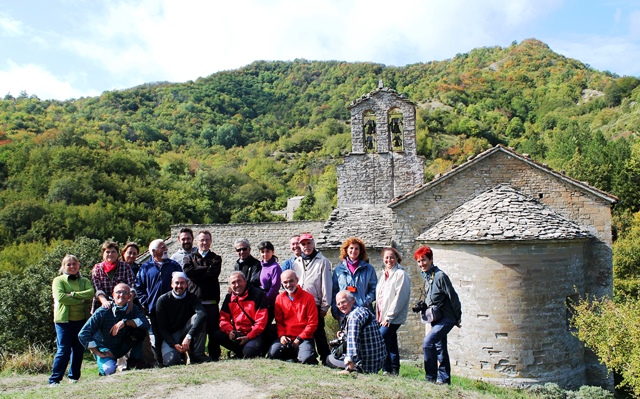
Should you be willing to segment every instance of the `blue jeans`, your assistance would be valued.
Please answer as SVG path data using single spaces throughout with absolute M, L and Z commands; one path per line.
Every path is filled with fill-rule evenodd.
M 438 380 L 447 384 L 450 380 L 451 370 L 450 365 L 450 361 L 447 348 L 447 335 L 456 324 L 454 320 L 444 318 L 432 324 L 431 331 L 425 337 L 423 341 L 425 376 L 426 380 L 434 381 Z
M 400 361 L 398 343 L 397 334 L 400 324 L 390 324 L 389 327 L 380 326 L 380 334 L 382 335 L 387 351 L 385 362 L 383 367 L 383 371 L 390 373 L 397 372 L 400 367 Z
M 78 335 L 86 321 L 71 321 L 66 323 L 55 323 L 55 327 L 57 336 L 57 351 L 54 358 L 52 374 L 49 378 L 49 383 L 59 383 L 62 379 L 69 363 L 71 359 L 71 364 L 68 375 L 69 379 L 79 380 L 81 373 L 81 366 L 85 349 L 78 339 Z

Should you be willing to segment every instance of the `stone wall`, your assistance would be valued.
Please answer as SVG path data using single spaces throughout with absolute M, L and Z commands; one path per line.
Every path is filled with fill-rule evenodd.
M 351 154 L 345 157 L 344 162 L 338 166 L 337 172 L 338 176 L 338 206 L 365 205 L 383 205 L 388 203 L 394 198 L 405 194 L 424 182 L 424 158 L 402 153 L 389 152 L 382 154 Z
M 190 227 L 196 236 L 199 230 L 209 230 L 212 235 L 211 249 L 223 258 L 220 282 L 226 284 L 230 273 L 233 269 L 238 256 L 232 244 L 236 238 L 247 238 L 252 245 L 251 254 L 259 259 L 258 243 L 262 241 L 271 241 L 275 248 L 275 254 L 281 262 L 292 256 L 289 246 L 289 240 L 291 236 L 304 232 L 309 232 L 317 237 L 325 224 L 321 221 L 299 221 L 293 222 L 252 223 L 234 224 L 188 225 L 179 225 L 171 226 L 171 238 L 168 242 L 170 255 L 179 248 L 177 237 L 181 228 Z
M 542 168 L 533 165 L 503 150 L 498 150 L 486 156 L 478 162 L 470 164 L 419 191 L 415 195 L 391 205 L 394 211 L 393 233 L 394 241 L 403 256 L 410 257 L 420 244 L 415 241 L 416 237 L 461 205 L 486 190 L 501 184 L 506 184 L 528 196 L 537 199 L 561 215 L 588 229 L 597 238 L 584 247 L 586 252 L 583 274 L 584 291 L 597 296 L 612 295 L 611 204 L 603 198 L 587 191 L 565 179 L 556 176 Z M 590 381 L 602 381 L 607 378 L 602 374 L 603 368 L 592 361 L 586 366 Z M 409 327 L 406 333 L 408 344 L 418 349 L 424 332 L 413 330 Z M 409 268 L 412 280 L 412 301 L 416 301 L 419 291 L 419 275 L 414 268 Z M 438 265 L 441 261 L 436 252 L 435 260 Z
M 499 242 L 492 244 L 444 244 L 437 242 L 426 242 L 434 251 L 434 262 L 449 275 L 463 305 L 463 321 L 461 329 L 453 328 L 448 340 L 452 366 L 455 374 L 515 386 L 533 383 L 556 382 L 565 388 L 576 389 L 586 383 L 583 344 L 570 332 L 566 302 L 578 292 L 584 293 L 584 276 L 582 268 L 585 256 L 584 247 L 588 240 L 514 242 Z

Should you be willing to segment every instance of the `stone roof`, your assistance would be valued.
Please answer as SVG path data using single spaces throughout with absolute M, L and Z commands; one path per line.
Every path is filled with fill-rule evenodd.
M 499 144 L 494 147 L 485 151 L 470 159 L 466 162 L 441 175 L 437 175 L 432 181 L 421 185 L 409 192 L 392 200 L 387 206 L 393 208 L 422 192 L 443 182 L 455 175 L 499 151 L 501 151 L 526 163 L 574 186 L 606 201 L 613 205 L 619 201 L 618 197 L 591 186 L 586 182 L 579 181 L 554 170 L 545 164 L 541 164 L 530 159 L 527 154 L 520 154 L 511 149 Z
M 401 100 L 408 103 L 415 105 L 416 104 L 411 101 L 404 95 L 400 93 L 393 89 L 386 87 L 378 87 L 378 88 L 352 101 L 347 108 L 350 109 L 363 102 L 371 98 L 376 94 L 382 92 L 390 93 L 395 95 Z
M 416 240 L 425 241 L 499 241 L 538 240 L 565 240 L 589 238 L 593 236 L 584 228 L 560 215 L 538 201 L 519 192 L 506 185 L 502 185 L 488 190 L 462 205 L 445 218 L 420 235 Z
M 347 207 L 334 209 L 325 224 L 321 233 L 316 239 L 316 246 L 320 249 L 327 248 L 339 248 L 348 237 L 354 236 L 363 240 L 368 248 L 382 248 L 391 245 L 392 237 L 392 212 L 388 207 L 365 206 Z

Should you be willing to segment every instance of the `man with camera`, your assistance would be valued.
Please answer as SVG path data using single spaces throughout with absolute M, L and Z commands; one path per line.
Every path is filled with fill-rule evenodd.
M 267 300 L 263 290 L 249 284 L 244 274 L 240 271 L 233 271 L 228 278 L 231 292 L 226 295 L 220 310 L 220 329 L 213 334 L 217 346 L 222 346 L 235 353 L 236 357 L 242 357 L 247 358 L 259 356 L 261 352 L 263 338 L 262 334 L 266 327 L 268 319 Z M 214 362 L 219 359 L 212 356 Z
M 352 293 L 347 290 L 342 290 L 336 296 L 336 304 L 339 310 L 346 315 L 343 322 L 345 326 L 338 334 L 338 339 L 329 343 L 337 349 L 346 344 L 343 355 L 335 350 L 327 357 L 327 365 L 336 368 L 342 368 L 347 373 L 355 371 L 365 373 L 376 373 L 383 367 L 386 356 L 386 347 L 374 315 L 369 309 L 356 305 L 356 300 Z
M 298 285 L 298 278 L 293 270 L 285 270 L 280 277 L 285 291 L 276 296 L 275 309 L 275 317 L 278 337 L 273 343 L 268 354 L 269 358 L 285 360 L 295 359 L 304 364 L 317 364 L 317 355 L 314 348 L 313 336 L 318 325 L 318 314 L 314 297 Z

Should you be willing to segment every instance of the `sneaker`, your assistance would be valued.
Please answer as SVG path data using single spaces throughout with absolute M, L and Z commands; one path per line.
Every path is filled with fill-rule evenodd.
M 60 383 L 58 382 L 50 382 L 49 385 L 50 388 L 56 387 L 60 385 Z
M 76 379 L 69 378 L 68 381 L 71 385 L 72 384 L 78 383 L 78 380 Z

